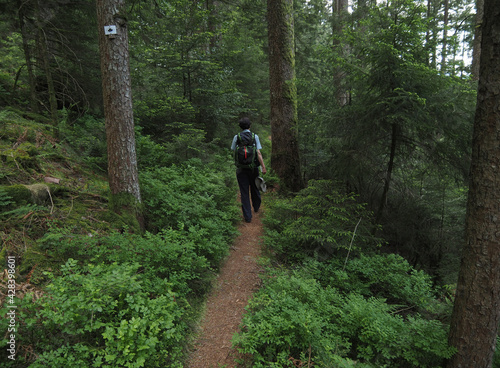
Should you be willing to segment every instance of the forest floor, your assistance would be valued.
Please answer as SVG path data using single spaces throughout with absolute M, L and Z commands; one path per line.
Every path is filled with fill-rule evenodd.
M 233 368 L 238 366 L 237 361 L 245 361 L 247 357 L 243 356 L 233 349 L 231 341 L 234 333 L 238 332 L 240 323 L 249 299 L 258 288 L 260 283 L 259 274 L 262 269 L 258 262 L 261 252 L 261 244 L 263 229 L 261 219 L 262 213 L 254 214 L 251 223 L 242 222 L 238 229 L 240 234 L 235 240 L 228 257 L 224 263 L 216 280 L 212 291 L 208 297 L 204 315 L 200 323 L 199 330 L 190 355 L 186 368 Z

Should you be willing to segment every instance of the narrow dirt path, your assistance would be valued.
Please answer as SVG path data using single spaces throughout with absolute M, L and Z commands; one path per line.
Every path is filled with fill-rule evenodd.
M 199 333 L 186 368 L 237 368 L 236 360 L 244 358 L 231 348 L 231 341 L 233 334 L 237 331 L 246 306 L 249 299 L 259 286 L 259 277 L 260 267 L 257 263 L 261 248 L 261 239 L 263 231 L 260 213 L 255 214 L 251 223 L 242 222 L 239 228 L 241 234 L 236 239 L 216 281 L 214 288 L 208 298 L 204 317 L 199 328 Z

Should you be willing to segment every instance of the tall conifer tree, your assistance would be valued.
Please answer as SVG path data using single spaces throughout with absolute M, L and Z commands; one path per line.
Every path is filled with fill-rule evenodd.
M 131 85 L 129 62 L 127 19 L 125 12 L 125 0 L 97 0 L 97 10 L 101 64 L 102 82 L 108 153 L 108 177 L 112 198 L 112 204 L 116 211 L 137 209 L 136 205 L 141 202 L 136 154 Z
M 303 188 L 299 155 L 298 137 L 297 92 L 295 81 L 294 23 L 293 18 L 293 0 L 268 0 L 267 4 L 268 16 L 268 28 L 269 46 L 271 125 L 272 141 L 271 166 L 280 178 L 287 189 L 296 192 Z
M 497 339 L 498 327 L 500 320 L 500 232 L 498 231 L 500 218 L 499 204 L 500 200 L 500 156 L 498 132 L 500 128 L 500 112 L 498 107 L 500 103 L 500 65 L 498 61 L 500 46 L 500 2 L 496 0 L 485 0 L 482 35 L 478 96 L 474 127 L 471 172 L 466 221 L 466 237 L 463 252 L 451 325 L 449 342 L 459 350 L 448 363 L 447 368 L 469 367 L 482 368 L 491 367 Z

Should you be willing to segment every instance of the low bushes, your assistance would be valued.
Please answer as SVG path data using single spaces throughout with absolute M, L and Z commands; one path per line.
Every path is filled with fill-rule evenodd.
M 144 212 L 148 222 L 148 231 L 144 234 L 132 234 L 122 225 L 115 231 L 89 230 L 54 219 L 46 225 L 50 228 L 30 251 L 44 257 L 45 262 L 52 265 L 51 272 L 45 272 L 46 285 L 40 299 L 29 293 L 16 300 L 18 316 L 16 328 L 16 360 L 3 359 L 7 349 L 8 339 L 2 335 L 0 357 L 7 367 L 159 367 L 182 367 L 186 337 L 197 313 L 196 306 L 208 290 L 211 279 L 225 255 L 236 232 L 235 222 L 239 217 L 236 202 L 236 187 L 231 163 L 221 156 L 214 156 L 209 163 L 195 158 L 174 167 L 160 167 L 153 165 L 141 172 L 141 188 L 144 201 Z M 8 331 L 7 319 L 1 319 L 0 331 Z M 7 206 L 11 199 L 1 192 L 0 199 Z M 0 313 L 4 316 L 8 308 L 3 308 Z
M 367 226 L 354 230 L 361 216 L 368 224 L 370 219 L 353 197 L 336 194 L 330 181 L 311 182 L 309 187 L 292 199 L 279 199 L 270 203 L 267 215 L 267 234 L 266 243 L 270 249 L 286 265 L 268 271 L 263 286 L 250 302 L 239 333 L 233 341 L 240 351 L 253 355 L 253 367 L 395 367 L 439 367 L 454 351 L 447 344 L 447 325 L 441 322 L 449 315 L 450 305 L 440 300 L 429 276 L 412 268 L 402 257 L 391 254 L 384 255 L 377 252 L 377 240 L 370 237 Z
M 451 356 L 453 350 L 447 346 L 447 327 L 438 321 L 423 318 L 417 313 L 412 312 L 412 305 L 401 305 L 389 304 L 384 297 L 366 297 L 356 292 L 349 292 L 336 288 L 335 284 L 324 286 L 316 279 L 311 276 L 306 268 L 299 271 L 281 271 L 271 276 L 250 303 L 242 324 L 243 328 L 241 333 L 235 337 L 234 342 L 243 353 L 252 353 L 255 360 L 254 367 L 293 367 L 292 360 L 297 359 L 304 363 L 309 361 L 320 367 L 347 366 L 356 360 L 366 367 L 438 367 L 444 358 Z
M 145 367 L 181 367 L 179 360 L 182 354 L 182 346 L 177 343 L 183 338 L 186 326 L 182 321 L 184 306 L 178 302 L 169 284 L 165 282 L 161 292 L 151 297 L 151 292 L 144 281 L 146 277 L 138 272 L 141 267 L 139 263 L 121 263 L 80 265 L 76 260 L 71 259 L 61 268 L 62 274 L 48 285 L 46 294 L 33 303 L 29 295 L 24 298 L 20 306 L 22 311 L 20 337 L 25 348 L 30 346 L 38 357 L 29 367 Z

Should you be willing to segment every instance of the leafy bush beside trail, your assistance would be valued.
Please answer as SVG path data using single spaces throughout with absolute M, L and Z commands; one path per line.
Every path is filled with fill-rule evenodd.
M 235 221 L 239 219 L 236 201 L 236 187 L 231 163 L 224 156 L 215 155 L 210 162 L 193 159 L 172 167 L 160 167 L 153 165 L 141 172 L 141 186 L 149 231 L 142 235 L 129 233 L 126 227 L 113 231 L 90 231 L 57 219 L 47 222 L 48 230 L 36 243 L 30 251 L 44 257 L 53 265 L 51 272 L 45 272 L 44 277 L 47 283 L 42 294 L 27 294 L 21 299 L 16 299 L 18 315 L 16 330 L 16 344 L 18 351 L 14 362 L 5 356 L 8 339 L 2 335 L 0 357 L 7 367 L 163 367 L 182 367 L 187 336 L 198 312 L 197 306 L 209 288 L 211 280 L 224 257 L 235 234 Z M 0 330 L 8 331 L 8 319 L 1 319 Z M 2 308 L 0 314 L 4 316 L 8 309 Z
M 346 255 L 350 250 L 354 254 L 364 251 L 372 251 L 378 247 L 380 240 L 373 238 L 370 234 L 370 213 L 364 209 L 364 205 L 357 203 L 355 195 L 344 195 L 333 189 L 333 182 L 325 180 L 310 180 L 308 187 L 299 192 L 297 196 L 292 199 L 284 199 L 276 201 L 270 207 L 265 218 L 266 232 L 266 244 L 274 250 L 277 259 L 283 262 L 293 264 L 309 258 L 328 259 L 334 256 Z M 353 236 L 357 237 L 351 250 L 350 247 Z
M 440 367 L 444 359 L 453 355 L 453 349 L 447 345 L 447 325 L 441 322 L 449 315 L 450 305 L 440 300 L 429 275 L 414 269 L 402 257 L 392 254 L 378 254 L 376 246 L 377 240 L 370 237 L 366 227 L 358 228 L 359 234 L 354 233 L 355 226 L 361 214 L 369 221 L 361 205 L 355 203 L 352 197 L 336 194 L 330 181 L 310 182 L 309 187 L 292 199 L 277 199 L 268 205 L 266 245 L 277 260 L 286 261 L 286 266 L 268 270 L 264 284 L 248 305 L 241 332 L 234 337 L 233 343 L 241 352 L 253 355 L 253 367 L 370 367 Z M 324 245 L 328 245 L 331 251 L 324 251 Z M 317 207 L 319 203 L 328 207 Z M 326 226 L 329 219 L 331 227 Z
M 345 292 L 333 286 L 322 286 L 318 280 L 308 275 L 307 268 L 299 271 L 280 271 L 270 276 L 261 290 L 257 293 L 248 306 L 248 312 L 242 321 L 243 331 L 235 337 L 234 342 L 242 352 L 253 354 L 255 367 L 293 367 L 292 360 L 297 359 L 303 362 L 312 361 L 319 367 L 349 366 L 354 361 L 362 362 L 364 367 L 438 367 L 444 358 L 451 356 L 453 350 L 447 346 L 447 327 L 438 321 L 426 319 L 417 313 L 405 314 L 399 312 L 410 310 L 409 306 L 390 304 L 383 297 L 366 297 L 356 292 Z M 418 284 L 418 277 L 406 276 Z
M 48 285 L 46 294 L 32 303 L 30 295 L 25 296 L 20 305 L 22 312 L 20 337 L 24 340 L 23 347 L 33 349 L 31 353 L 39 356 L 29 367 L 144 367 L 180 367 L 179 360 L 182 353 L 182 347 L 179 343 L 182 339 L 187 326 L 182 320 L 185 306 L 178 302 L 168 283 L 164 282 L 163 291 L 152 298 L 145 282 L 146 276 L 138 272 L 140 267 L 139 263 L 88 264 L 84 266 L 78 264 L 76 260 L 70 259 L 61 269 L 62 275 L 53 279 L 52 283 Z

